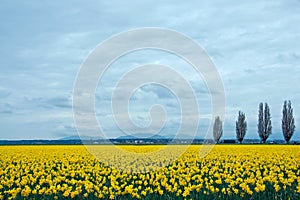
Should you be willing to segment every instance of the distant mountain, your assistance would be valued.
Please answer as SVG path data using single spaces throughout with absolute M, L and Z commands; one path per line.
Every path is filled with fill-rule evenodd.
M 61 140 L 80 140 L 82 139 L 78 136 L 74 135 L 75 136 L 69 136 L 62 138 L 58 139 Z
M 169 139 L 175 139 L 173 138 L 177 137 L 177 139 L 202 139 L 204 138 L 200 138 L 200 137 L 196 135 L 196 136 L 184 134 L 178 134 L 180 135 L 175 136 L 177 135 L 170 135 L 164 136 Z
M 169 139 L 165 137 L 158 134 L 153 135 L 151 134 L 134 134 L 132 135 L 127 135 L 118 137 L 115 139 L 122 140 L 131 140 L 146 139 L 157 139 L 155 140 L 164 139 Z
M 123 140 L 130 140 L 139 139 L 137 137 L 130 135 L 126 135 L 124 136 L 120 136 L 114 139 Z
M 71 135 L 73 136 L 69 136 L 59 139 L 60 140 L 89 140 L 93 139 L 91 140 L 95 140 L 104 139 L 100 137 L 83 136 L 75 135 Z
M 148 138 L 153 139 L 161 139 L 159 140 L 170 139 L 166 137 L 161 135 L 155 134 L 157 135 L 154 135 Z
M 115 139 L 120 140 L 131 140 L 146 139 L 163 140 L 170 139 L 174 139 L 176 135 L 166 135 L 154 134 L 156 135 L 148 134 L 134 134 L 132 135 L 126 135 L 115 138 Z M 194 137 L 194 136 L 183 134 L 181 134 L 177 136 L 177 139 L 202 139 L 197 136 Z

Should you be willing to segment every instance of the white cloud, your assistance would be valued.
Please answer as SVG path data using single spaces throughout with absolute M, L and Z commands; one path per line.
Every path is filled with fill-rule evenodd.
M 132 3 L 116 1 L 94 1 L 93 5 L 82 2 L 57 2 L 49 1 L 41 3 L 28 1 L 24 3 L 15 1 L 3 2 L 0 9 L 1 22 L 0 49 L 1 58 L 0 63 L 0 112 L 2 132 L 0 138 L 49 138 L 58 137 L 58 131 L 75 134 L 72 124 L 72 110 L 70 106 L 70 96 L 79 66 L 92 49 L 99 43 L 116 33 L 134 28 L 150 26 L 171 28 L 192 37 L 204 47 L 215 63 L 223 79 L 226 92 L 227 116 L 224 135 L 229 138 L 234 136 L 234 121 L 239 108 L 245 112 L 250 126 L 247 137 L 257 137 L 256 128 L 257 107 L 259 102 L 266 101 L 270 104 L 273 118 L 274 136 L 280 138 L 280 118 L 283 99 L 292 99 L 297 123 L 300 119 L 300 109 L 297 102 L 300 102 L 299 87 L 300 67 L 300 42 L 299 38 L 300 4 L 299 0 L 227 1 L 216 0 L 212 1 L 175 2 L 171 1 L 156 3 L 149 1 L 136 1 Z M 110 106 L 110 93 L 119 77 L 128 70 L 145 63 L 157 63 L 171 65 L 187 78 L 196 91 L 202 118 L 210 119 L 210 97 L 204 83 L 184 61 L 166 53 L 156 53 L 144 51 L 125 56 L 112 65 L 102 82 L 104 88 L 96 93 L 96 102 L 104 104 L 104 110 L 97 110 L 100 117 L 112 120 L 109 110 Z M 166 106 L 169 117 L 169 131 L 174 131 L 178 125 L 178 112 L 176 101 L 162 89 L 150 88 L 137 93 L 135 100 L 140 103 L 135 111 L 137 120 L 147 118 L 144 112 L 154 101 Z M 201 131 L 210 123 L 207 121 L 200 127 Z M 106 129 L 112 129 L 112 123 Z M 28 120 L 35 123 L 27 124 Z M 29 134 L 23 134 L 25 129 Z M 45 134 L 40 136 L 42 130 Z

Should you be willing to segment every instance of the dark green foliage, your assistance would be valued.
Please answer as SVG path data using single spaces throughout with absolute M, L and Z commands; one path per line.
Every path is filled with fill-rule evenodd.
M 289 143 L 290 140 L 293 135 L 295 128 L 295 121 L 293 115 L 293 108 L 291 106 L 291 101 L 284 101 L 284 103 L 282 113 L 282 131 L 286 142 Z
M 269 136 L 270 134 L 271 136 L 272 129 L 271 120 L 270 109 L 267 103 L 265 103 L 265 108 L 262 102 L 261 104 L 260 102 L 259 106 L 258 123 L 258 131 L 260 138 L 263 143 L 265 143 Z
M 213 130 L 213 136 L 216 143 L 218 143 L 223 133 L 222 122 L 219 116 L 218 115 L 215 119 Z
M 238 120 L 236 122 L 236 137 L 239 142 L 242 143 L 243 140 L 247 130 L 247 124 L 245 114 L 243 112 L 239 111 L 238 118 Z

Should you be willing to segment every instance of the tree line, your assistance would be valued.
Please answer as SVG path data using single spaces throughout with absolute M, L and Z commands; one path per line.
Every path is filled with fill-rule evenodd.
M 258 115 L 258 122 L 257 126 L 258 134 L 262 143 L 266 143 L 267 139 L 272 133 L 272 123 L 271 119 L 270 108 L 268 104 L 260 102 L 259 106 Z M 283 105 L 282 114 L 282 132 L 286 143 L 290 143 L 289 142 L 293 135 L 295 130 L 295 120 L 293 114 L 293 109 L 290 101 L 285 100 Z M 236 123 L 236 138 L 241 144 L 247 132 L 247 125 L 245 113 L 239 110 L 238 117 Z M 222 121 L 218 115 L 215 119 L 213 129 L 213 135 L 215 142 L 219 142 L 222 136 L 223 132 Z

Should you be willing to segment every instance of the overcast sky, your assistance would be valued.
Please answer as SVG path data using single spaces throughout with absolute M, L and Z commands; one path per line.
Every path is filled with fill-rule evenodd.
M 222 78 L 226 96 L 226 116 L 224 124 L 224 138 L 235 138 L 235 121 L 239 110 L 245 111 L 248 124 L 247 138 L 258 138 L 257 123 L 258 103 L 267 101 L 271 108 L 273 131 L 271 138 L 283 139 L 281 131 L 281 110 L 284 99 L 292 100 L 296 122 L 296 132 L 293 139 L 300 139 L 300 29 L 300 0 L 219 1 L 167 1 L 156 3 L 152 1 L 75 1 L 19 1 L 3 0 L 0 7 L 0 56 L 0 139 L 55 139 L 77 134 L 74 125 L 72 107 L 72 93 L 75 80 L 81 64 L 97 45 L 113 35 L 132 29 L 146 27 L 158 27 L 171 29 L 182 33 L 192 38 L 204 48 L 215 64 Z M 172 54 L 150 50 L 144 50 L 129 54 L 116 61 L 106 73 L 102 80 L 103 84 L 95 93 L 97 118 L 104 125 L 103 130 L 110 132 L 108 137 L 118 137 L 121 133 L 115 125 L 109 110 L 110 106 L 108 97 L 117 81 L 126 71 L 146 63 L 153 63 L 171 66 L 182 74 L 195 89 L 201 114 L 199 132 L 200 137 L 209 125 L 210 107 L 210 96 L 201 77 L 195 77 L 190 65 Z M 155 85 L 147 85 L 134 92 L 129 105 L 130 115 L 134 123 L 145 127 L 150 122 L 148 112 L 151 105 L 159 104 L 165 107 L 167 118 L 162 134 L 174 134 L 180 125 L 180 111 L 175 96 L 165 88 Z

